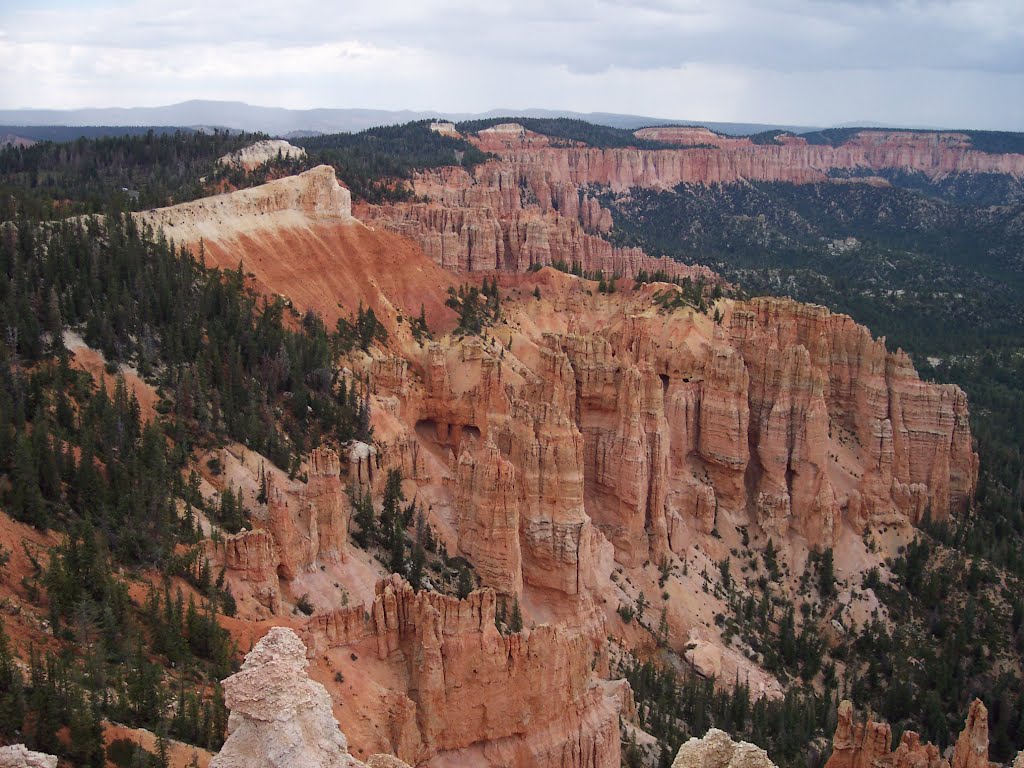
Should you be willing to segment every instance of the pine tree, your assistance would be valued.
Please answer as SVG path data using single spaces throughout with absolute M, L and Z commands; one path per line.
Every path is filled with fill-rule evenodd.
M 349 495 L 350 503 L 354 511 L 353 520 L 360 529 L 353 534 L 353 538 L 360 547 L 366 549 L 377 539 L 378 531 L 376 518 L 371 498 L 369 492 L 364 493 L 353 484 L 349 489 Z
M 423 544 L 417 540 L 413 545 L 412 550 L 409 577 L 410 583 L 416 591 L 420 590 L 422 586 L 423 577 L 426 560 L 426 554 Z
M 393 535 L 390 550 L 390 570 L 394 573 L 405 576 L 405 568 L 406 558 L 405 556 L 406 546 L 404 538 L 405 535 L 403 530 L 399 529 Z
M 259 479 L 259 491 L 257 497 L 257 502 L 260 504 L 267 504 L 269 499 L 268 494 L 268 485 L 266 476 L 265 463 L 261 463 Z
M 835 578 L 833 556 L 833 552 L 832 548 L 827 548 L 821 555 L 819 562 L 819 568 L 818 572 L 819 580 L 819 592 L 822 599 L 826 600 L 834 594 L 835 590 Z
M 468 597 L 475 587 L 473 577 L 469 570 L 464 566 L 460 566 L 458 574 L 458 579 L 457 590 L 458 596 L 462 599 Z
M 523 630 L 523 619 L 519 602 L 518 595 L 515 595 L 510 620 L 510 629 L 514 634 Z

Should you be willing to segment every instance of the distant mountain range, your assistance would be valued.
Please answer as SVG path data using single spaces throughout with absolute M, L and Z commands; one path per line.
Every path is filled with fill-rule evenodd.
M 532 109 L 501 109 L 480 113 L 450 113 L 431 111 L 356 109 L 309 109 L 301 110 L 256 106 L 238 102 L 194 100 L 160 107 L 98 108 L 64 110 L 42 109 L 16 109 L 0 110 L 0 126 L 6 128 L 52 126 L 106 126 L 113 127 L 136 126 L 173 126 L 195 128 L 223 128 L 261 132 L 286 137 L 316 133 L 353 132 L 376 126 L 398 124 L 421 119 L 447 119 L 455 121 L 492 118 L 509 115 L 543 118 L 568 117 L 609 126 L 628 129 L 660 125 L 701 125 L 722 133 L 740 135 L 776 129 L 798 132 L 813 130 L 811 126 L 673 120 L 643 116 L 600 112 L 584 113 L 562 110 Z

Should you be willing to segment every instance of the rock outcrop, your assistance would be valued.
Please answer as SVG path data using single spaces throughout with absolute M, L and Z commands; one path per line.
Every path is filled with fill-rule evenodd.
M 0 768 L 57 768 L 58 757 L 29 750 L 22 744 L 17 744 L 0 748 Z
M 672 768 L 776 768 L 775 764 L 770 760 L 765 750 L 747 742 L 734 742 L 728 734 L 718 729 L 712 728 L 701 738 L 692 737 L 681 746 L 672 764 Z
M 312 570 L 324 562 L 344 562 L 347 543 L 349 509 L 341 478 L 341 465 L 337 453 L 328 448 L 318 448 L 310 454 L 307 484 L 297 493 L 286 493 L 278 488 L 273 475 L 267 475 L 268 492 L 267 513 L 265 523 L 277 544 L 279 556 L 278 572 L 283 579 L 292 581 L 300 572 Z
M 225 536 L 218 542 L 207 540 L 205 544 L 205 556 L 217 572 L 223 568 L 230 581 L 236 581 L 245 585 L 245 589 L 235 591 L 248 593 L 272 614 L 278 614 L 281 609 L 280 580 L 278 570 L 281 561 L 277 543 L 272 533 L 264 528 Z
M 950 762 L 943 758 L 937 746 L 921 741 L 920 736 L 912 731 L 905 731 L 897 748 L 891 752 L 891 730 L 888 724 L 869 720 L 861 723 L 855 722 L 852 702 L 844 701 L 839 705 L 837 726 L 833 741 L 833 752 L 825 768 L 951 768 Z M 988 757 L 988 713 L 983 703 L 977 699 L 972 702 L 966 722 L 953 751 L 952 766 L 959 768 L 990 768 Z
M 218 240 L 274 229 L 307 225 L 309 219 L 324 221 L 351 222 L 351 196 L 348 190 L 340 185 L 331 166 L 321 165 L 298 175 L 275 180 L 262 185 L 164 208 L 133 214 L 138 220 L 164 232 L 167 238 L 182 242 L 197 242 L 201 239 Z
M 221 750 L 210 762 L 210 768 L 293 768 L 297 766 L 312 768 L 365 768 L 364 764 L 349 755 L 346 739 L 332 713 L 330 696 L 322 685 L 309 679 L 306 673 L 306 648 L 296 634 L 288 628 L 274 626 L 249 652 L 239 671 L 224 681 L 225 702 L 230 710 L 227 738 Z M 405 766 L 400 760 L 385 756 L 370 765 Z
M 713 272 L 705 267 L 686 265 L 667 258 L 655 258 L 634 247 L 617 248 L 598 235 L 612 229 L 611 213 L 595 199 L 572 190 L 560 208 L 550 207 L 545 209 L 531 203 L 523 204 L 517 199 L 510 204 L 502 197 L 498 207 L 476 207 L 472 194 L 450 204 L 422 203 L 400 203 L 360 208 L 359 215 L 368 221 L 413 239 L 443 268 L 459 272 L 499 270 L 521 272 L 555 264 L 576 265 L 584 272 L 633 277 L 641 271 L 716 281 Z
M 273 139 L 260 141 L 236 151 L 225 155 L 218 159 L 218 163 L 225 166 L 239 168 L 250 171 L 261 166 L 270 161 L 278 159 L 300 159 L 306 157 L 306 151 L 283 140 Z
M 255 529 L 221 537 L 218 541 L 207 540 L 204 554 L 215 570 L 223 570 L 237 597 L 250 596 L 272 615 L 282 612 L 281 581 L 289 582 L 326 564 L 343 564 L 346 560 L 349 513 L 349 504 L 342 482 L 342 466 L 338 454 L 330 448 L 321 447 L 312 451 L 305 466 L 306 479 L 304 483 L 285 481 L 272 471 L 265 473 L 267 497 L 265 507 L 253 509 L 252 518 Z M 349 479 L 357 483 L 359 468 L 345 467 Z
M 299 765 L 315 768 L 354 768 L 360 764 L 348 755 L 346 739 L 332 713 L 330 698 L 325 688 L 307 677 L 306 648 L 292 630 L 274 626 L 248 654 L 239 672 L 224 681 L 225 702 L 230 710 L 227 738 L 220 752 L 211 761 L 211 768 L 288 768 Z

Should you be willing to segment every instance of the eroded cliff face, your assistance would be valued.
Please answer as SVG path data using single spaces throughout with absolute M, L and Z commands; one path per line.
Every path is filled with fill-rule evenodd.
M 362 219 L 415 240 L 432 259 L 446 269 L 459 272 L 499 270 L 521 272 L 553 264 L 578 265 L 583 272 L 631 277 L 642 271 L 714 282 L 717 278 L 709 269 L 649 256 L 638 248 L 617 248 L 599 235 L 608 234 L 613 224 L 610 210 L 602 208 L 598 200 L 574 183 L 553 180 L 543 168 L 524 170 L 499 159 L 480 166 L 471 174 L 460 168 L 447 168 L 422 173 L 413 182 L 418 195 L 429 196 L 430 203 L 400 203 L 377 206 L 359 206 L 358 215 Z
M 549 184 L 571 184 L 578 188 L 596 185 L 622 192 L 632 187 L 671 188 L 680 183 L 719 184 L 742 180 L 804 183 L 827 181 L 830 169 L 898 169 L 923 172 L 932 178 L 953 173 L 1003 173 L 1019 177 L 1024 175 L 1024 154 L 989 154 L 971 148 L 969 137 L 963 134 L 864 130 L 839 146 L 811 144 L 799 137 L 784 137 L 779 144 L 755 144 L 748 139 L 716 138 L 686 130 L 684 136 L 675 129 L 647 129 L 641 138 L 702 145 L 685 148 L 647 149 L 537 146 L 524 143 L 507 142 L 500 148 L 481 140 L 481 147 L 499 152 L 504 162 L 524 176 L 543 174 Z
M 460 545 L 494 587 L 505 593 L 522 581 L 578 595 L 587 583 L 587 522 L 591 520 L 614 546 L 617 562 L 630 567 L 687 548 L 697 534 L 711 533 L 720 514 L 733 524 L 753 522 L 779 541 L 796 534 L 818 549 L 832 546 L 844 522 L 859 532 L 869 523 L 918 524 L 927 511 L 937 520 L 963 511 L 977 481 L 977 460 L 971 449 L 965 395 L 956 387 L 921 383 L 904 355 L 891 352 L 847 317 L 786 300 L 720 301 L 721 326 L 693 310 L 659 311 L 650 299 L 658 286 L 607 299 L 590 296 L 585 282 L 554 276 L 540 291 L 563 291 L 551 300 L 514 302 L 507 308 L 511 346 L 471 343 L 479 364 L 466 366 L 467 346 L 428 349 L 422 400 L 409 400 L 409 419 L 474 437 L 446 447 L 458 489 Z M 518 523 L 520 558 L 512 536 Z
M 623 684 L 594 681 L 593 670 L 608 670 L 603 652 L 603 624 L 573 631 L 563 626 L 545 625 L 504 636 L 495 629 L 496 596 L 491 590 L 476 591 L 464 600 L 425 592 L 415 593 L 408 584 L 395 577 L 378 585 L 371 616 L 378 657 L 395 666 L 408 680 L 408 695 L 415 705 L 415 726 L 398 752 L 423 762 L 439 752 L 450 752 L 477 747 L 492 765 L 539 765 L 572 768 L 614 768 L 620 764 L 618 726 Z
M 311 573 L 328 565 L 337 566 L 346 562 L 348 545 L 349 503 L 341 478 L 342 468 L 340 458 L 334 450 L 324 447 L 312 451 L 304 467 L 305 482 L 291 481 L 267 462 L 261 462 L 255 478 L 250 476 L 249 483 L 266 485 L 266 502 L 259 502 L 256 488 L 239 490 L 251 512 L 254 529 L 205 541 L 205 555 L 215 570 L 224 569 L 228 585 L 243 603 L 250 601 L 267 610 L 256 610 L 255 616 L 280 614 L 283 610 L 282 587 L 305 573 Z
M 1024 177 L 1024 154 L 990 154 L 973 149 L 965 133 L 861 131 L 839 146 L 813 145 L 801 137 L 782 135 L 775 144 L 756 144 L 748 138 L 723 137 L 701 128 L 677 127 L 649 128 L 636 131 L 637 138 L 666 142 L 666 149 L 594 148 L 575 142 L 553 142 L 514 123 L 483 130 L 472 141 L 497 157 L 469 171 L 453 167 L 422 172 L 413 182 L 417 195 L 429 197 L 430 202 L 359 207 L 358 216 L 414 239 L 437 264 L 454 271 L 524 270 L 560 262 L 570 266 L 578 263 L 584 271 L 631 277 L 642 271 L 715 280 L 709 271 L 655 258 L 636 248 L 616 248 L 603 238 L 615 227 L 611 212 L 601 206 L 596 196 L 602 189 L 622 194 L 633 188 L 671 189 L 679 184 L 728 184 L 745 180 L 802 183 L 828 182 L 831 170 L 875 171 L 893 169 L 924 173 L 932 179 L 958 173 L 996 173 Z
M 618 719 L 621 711 L 632 706 L 628 684 L 598 679 L 608 674 L 603 622 L 595 616 L 585 627 L 544 625 L 503 636 L 495 627 L 496 593 L 491 589 L 476 590 L 463 600 L 427 591 L 416 592 L 395 574 L 377 584 L 373 602 L 312 617 L 302 631 L 312 657 L 355 667 L 360 655 L 373 654 L 376 673 L 387 687 L 369 686 L 354 698 L 368 722 L 372 748 L 386 749 L 415 764 L 431 764 L 461 755 L 473 764 L 501 766 L 533 765 L 572 768 L 611 768 L 619 765 Z

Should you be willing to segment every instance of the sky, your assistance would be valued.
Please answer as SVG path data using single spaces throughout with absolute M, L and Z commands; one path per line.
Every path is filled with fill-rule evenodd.
M 236 100 L 264 106 L 404 109 L 473 112 L 495 109 L 537 108 L 614 112 L 680 119 L 813 125 L 867 124 L 1024 130 L 1024 0 L 703 0 L 390 0 L 318 2 L 307 0 L 0 0 L 0 108 L 61 108 L 162 105 L 193 99 Z

